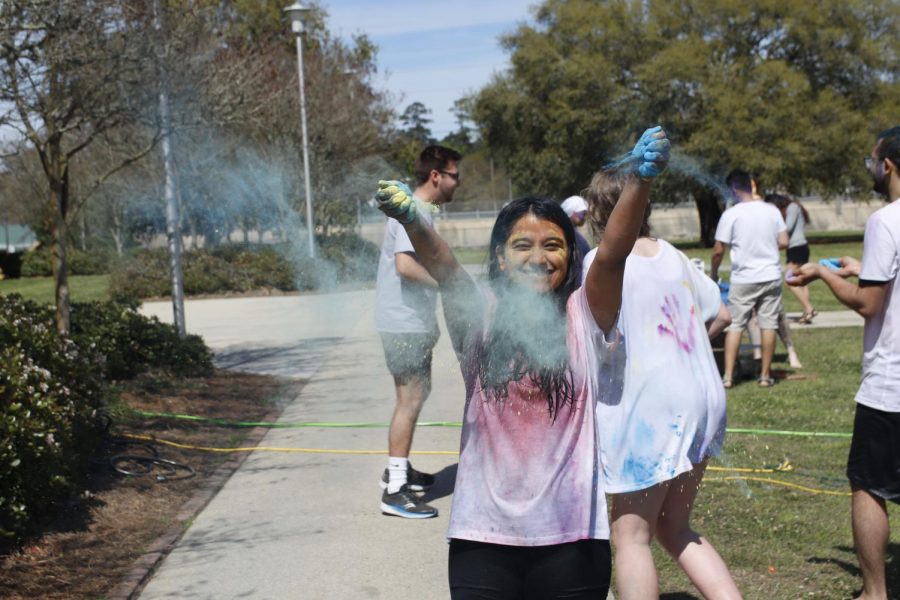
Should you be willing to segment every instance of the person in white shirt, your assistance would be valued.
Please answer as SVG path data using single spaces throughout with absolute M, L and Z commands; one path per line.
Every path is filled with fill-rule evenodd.
M 387 365 L 395 384 L 395 404 L 389 430 L 388 445 L 388 466 L 383 472 L 380 483 L 383 490 L 381 508 L 383 513 L 408 518 L 428 518 L 437 516 L 437 510 L 423 502 L 414 492 L 425 490 L 434 483 L 434 475 L 418 472 L 410 466 L 408 458 L 419 413 L 430 392 L 432 350 L 439 336 L 435 312 L 438 284 L 422 265 L 402 224 L 395 219 L 388 218 L 377 271 L 375 313 L 376 327 L 381 338 Z M 420 154 L 415 166 L 417 184 L 413 198 L 423 206 L 419 213 L 430 224 L 432 209 L 451 201 L 459 183 L 459 162 L 462 156 L 454 150 L 440 146 L 427 146 Z
M 611 496 L 612 539 L 616 549 L 615 566 L 618 596 L 624 599 L 659 597 L 658 580 L 650 546 L 654 538 L 670 553 L 705 598 L 734 599 L 742 597 L 725 564 L 710 542 L 690 527 L 690 514 L 709 458 L 718 454 L 724 441 L 726 422 L 726 396 L 708 338 L 718 335 L 731 321 L 717 285 L 672 245 L 651 235 L 648 203 L 637 240 L 626 260 L 618 327 L 625 351 L 624 382 L 620 393 L 600 396 L 595 413 L 604 487 Z M 627 174 L 605 170 L 595 175 L 584 195 L 588 199 L 591 226 L 595 239 L 603 239 L 609 219 L 627 182 Z M 585 258 L 584 276 L 594 259 L 595 249 Z
M 718 271 L 726 248 L 730 248 L 731 270 L 729 297 L 729 309 L 733 321 L 726 331 L 723 383 L 727 390 L 732 387 L 734 371 L 742 334 L 755 309 L 761 333 L 761 367 L 758 382 L 761 387 L 771 387 L 774 383 L 770 369 L 774 354 L 778 316 L 782 308 L 782 271 L 780 261 L 780 250 L 788 246 L 788 237 L 784 220 L 777 208 L 765 202 L 753 192 L 753 180 L 749 173 L 735 169 L 725 179 L 738 202 L 723 213 L 716 230 L 710 273 L 713 280 L 718 280 Z
M 873 214 L 866 223 L 862 262 L 850 257 L 840 259 L 840 268 L 834 270 L 818 263 L 806 263 L 786 282 L 790 285 L 804 285 L 821 278 L 841 302 L 865 318 L 861 383 L 855 398 L 857 404 L 847 470 L 852 492 L 852 525 L 855 548 L 863 579 L 863 591 L 859 599 L 886 599 L 885 559 L 890 533 L 886 501 L 900 503 L 900 295 L 894 293 L 900 274 L 900 125 L 880 134 L 870 156 L 865 157 L 865 163 L 873 178 L 875 191 L 885 196 L 890 203 Z M 858 286 L 846 280 L 850 276 L 858 276 Z

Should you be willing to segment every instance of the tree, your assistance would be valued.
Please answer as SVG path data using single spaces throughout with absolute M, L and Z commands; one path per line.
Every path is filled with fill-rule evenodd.
M 58 2 L 54 0 L 11 0 L 0 5 L 0 106 L 9 106 L 0 115 L 0 123 L 17 129 L 38 155 L 49 190 L 48 204 L 52 206 L 51 241 L 52 263 L 55 287 L 57 330 L 68 333 L 70 308 L 66 256 L 69 212 L 77 201 L 71 194 L 71 167 L 76 156 L 102 135 L 129 119 L 142 98 L 138 85 L 144 75 L 142 33 L 129 28 L 132 21 L 125 7 L 111 1 Z M 121 157 L 85 191 L 85 196 L 115 172 L 149 152 L 157 138 L 152 135 L 150 143 L 135 154 Z
M 623 153 L 644 127 L 662 122 L 676 145 L 677 154 L 656 195 L 675 201 L 693 199 L 699 208 L 704 240 L 710 243 L 721 208 L 717 197 L 722 176 L 733 166 L 756 172 L 767 188 L 833 195 L 866 188 L 865 175 L 855 159 L 867 151 L 873 132 L 896 122 L 900 93 L 900 17 L 895 0 L 827 0 L 809 5 L 797 0 L 753 0 L 739 4 L 728 0 L 605 1 L 547 0 L 537 9 L 535 26 L 523 25 L 502 41 L 511 53 L 512 70 L 497 77 L 475 96 L 472 114 L 490 151 L 507 165 L 517 181 L 535 191 L 562 197 L 585 187 L 594 171 Z
M 407 106 L 403 113 L 398 119 L 403 126 L 402 133 L 406 137 L 422 146 L 433 143 L 432 133 L 428 125 L 433 120 L 427 117 L 433 112 L 420 102 L 416 101 Z

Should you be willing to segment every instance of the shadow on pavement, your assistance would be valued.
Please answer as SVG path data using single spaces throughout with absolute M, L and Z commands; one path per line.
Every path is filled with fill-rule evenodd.
M 457 471 L 458 463 L 447 466 L 435 473 L 435 484 L 423 495 L 423 499 L 426 503 L 438 499 L 443 498 L 452 494 L 454 490 Z
M 215 364 L 220 368 L 239 371 L 299 377 L 308 377 L 315 373 L 328 353 L 343 338 L 335 337 L 324 337 L 305 340 L 295 344 L 285 345 L 249 347 L 245 345 L 232 346 L 216 351 Z

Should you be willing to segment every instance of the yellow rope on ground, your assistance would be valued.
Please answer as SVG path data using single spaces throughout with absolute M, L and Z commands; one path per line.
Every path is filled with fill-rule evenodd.
M 808 487 L 797 484 L 769 478 L 737 476 L 732 477 L 712 477 L 704 478 L 702 482 L 719 481 L 723 482 L 732 481 L 753 481 L 778 485 L 801 490 L 813 494 L 820 495 L 851 496 L 851 492 L 840 492 Z
M 788 472 L 793 471 L 794 467 L 789 460 L 787 460 L 772 468 L 750 468 L 728 467 L 722 467 L 708 466 L 706 470 L 709 471 L 736 472 L 757 473 L 765 473 Z
M 386 455 L 388 451 L 380 450 L 324 449 L 318 448 L 243 447 L 233 448 L 227 448 L 205 447 L 179 443 L 150 436 L 122 433 L 121 436 L 126 438 L 152 442 L 188 450 L 225 453 L 238 452 L 251 452 L 255 451 L 266 452 L 365 455 Z M 707 477 L 702 481 L 735 481 L 739 480 L 769 483 L 797 489 L 814 494 L 819 494 L 843 496 L 850 496 L 850 492 L 838 492 L 808 487 L 775 479 L 744 476 L 735 476 L 731 477 Z M 708 467 L 710 471 L 761 473 L 790 472 L 794 469 L 788 460 L 773 468 L 752 468 Z M 420 450 L 410 452 L 417 455 L 458 455 L 458 451 L 426 451 Z

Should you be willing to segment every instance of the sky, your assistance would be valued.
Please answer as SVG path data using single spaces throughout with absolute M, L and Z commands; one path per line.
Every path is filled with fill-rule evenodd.
M 513 31 L 518 24 L 533 20 L 531 8 L 537 0 L 456 0 L 452 2 L 427 0 L 321 0 L 321 5 L 328 13 L 327 27 L 334 34 L 348 41 L 354 33 L 365 33 L 378 47 L 377 58 L 378 73 L 373 83 L 376 87 L 390 91 L 396 100 L 396 110 L 399 115 L 411 102 L 421 102 L 432 111 L 430 128 L 434 137 L 440 139 L 458 127 L 451 110 L 454 101 L 489 83 L 493 74 L 505 70 L 509 65 L 508 55 L 499 45 L 499 35 Z

